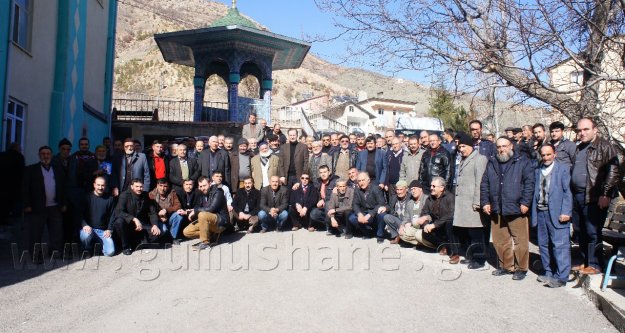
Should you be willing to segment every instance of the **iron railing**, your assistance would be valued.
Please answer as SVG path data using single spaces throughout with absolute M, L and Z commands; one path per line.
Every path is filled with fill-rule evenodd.
M 113 99 L 113 120 L 126 121 L 167 121 L 190 122 L 194 122 L 194 102 L 190 100 L 170 100 L 136 99 Z M 199 121 L 228 121 L 228 103 L 220 102 L 204 102 L 203 110 Z

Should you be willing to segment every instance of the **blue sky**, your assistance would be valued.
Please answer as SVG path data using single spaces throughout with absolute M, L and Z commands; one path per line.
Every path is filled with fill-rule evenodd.
M 290 37 L 301 39 L 306 39 L 307 37 L 320 35 L 330 37 L 337 33 L 333 26 L 333 16 L 329 13 L 323 12 L 318 8 L 313 0 L 237 0 L 237 7 L 241 13 L 250 17 L 268 28 L 272 32 Z M 346 49 L 345 42 L 340 40 L 326 42 L 316 42 L 312 44 L 311 52 L 332 63 L 339 62 Z M 405 71 L 395 75 L 399 77 L 425 84 L 429 83 L 423 73 Z M 232 2 L 231 0 L 216 0 L 230 6 Z M 364 68 L 376 71 L 382 74 L 388 74 L 376 68 Z M 342 64 L 351 67 L 357 67 L 357 64 Z

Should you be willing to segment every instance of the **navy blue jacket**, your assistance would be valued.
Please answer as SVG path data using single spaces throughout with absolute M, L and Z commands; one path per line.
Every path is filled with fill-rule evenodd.
M 569 223 L 559 223 L 559 216 L 562 215 L 572 216 L 573 203 L 572 194 L 570 187 L 571 176 L 569 167 L 555 160 L 551 174 L 548 198 L 549 214 L 551 218 L 551 222 L 554 227 L 558 229 L 569 228 Z M 537 204 L 540 199 L 540 180 L 541 168 L 535 169 L 535 179 L 536 179 L 531 212 L 532 217 L 531 222 L 533 227 L 537 226 L 538 216 Z
M 386 177 L 387 162 L 384 155 L 387 153 L 380 149 L 376 149 L 375 161 L 376 173 L 376 180 L 371 182 L 377 184 L 383 183 Z M 358 159 L 356 163 L 356 168 L 361 172 L 367 172 L 367 160 L 368 150 L 366 149 L 359 152 Z
M 507 168 L 502 175 L 500 171 L 500 164 L 495 157 L 489 158 L 485 173 L 482 179 L 480 190 L 480 206 L 491 205 L 491 214 L 499 214 L 504 216 L 521 215 L 520 209 L 520 205 L 524 205 L 531 209 L 534 191 L 535 179 L 534 169 L 529 159 L 522 155 L 514 154 L 510 160 L 504 164 Z

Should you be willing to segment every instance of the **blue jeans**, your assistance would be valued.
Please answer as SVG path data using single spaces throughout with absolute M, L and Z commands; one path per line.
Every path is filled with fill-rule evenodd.
M 599 208 L 597 202 L 585 204 L 585 192 L 580 193 L 574 193 L 573 201 L 573 221 L 578 225 L 574 228 L 579 231 L 578 238 L 582 257 L 585 265 L 600 269 L 603 265 L 602 227 L 607 215 L 608 210 Z
M 83 249 L 88 250 L 93 248 L 94 242 L 100 243 L 102 246 L 102 253 L 106 256 L 113 256 L 115 252 L 115 248 L 114 243 L 112 237 L 106 238 L 105 239 L 104 234 L 105 230 L 99 229 L 92 229 L 92 232 L 88 234 L 81 229 L 80 232 L 80 240 L 83 246 Z
M 261 228 L 264 230 L 268 230 L 271 224 L 272 228 L 275 223 L 277 229 L 281 229 L 288 217 L 288 211 L 286 210 L 281 211 L 275 218 L 271 217 L 267 212 L 261 210 L 258 214 L 259 219 L 261 224 Z
M 551 221 L 551 217 L 548 211 L 543 211 L 537 210 L 537 230 L 538 242 L 542 264 L 545 270 L 545 275 L 556 279 L 564 283 L 568 282 L 569 273 L 571 268 L 570 245 L 570 229 L 568 223 L 560 225 L 567 227 L 561 228 L 557 228 L 553 225 L 556 223 L 560 224 L 560 221 Z
M 170 217 L 168 221 L 168 225 L 169 226 L 162 228 L 166 230 L 169 229 L 169 231 L 173 239 L 177 239 L 178 238 L 179 230 L 181 229 L 181 225 L 185 218 L 185 217 L 180 215 L 177 213 L 173 213 Z

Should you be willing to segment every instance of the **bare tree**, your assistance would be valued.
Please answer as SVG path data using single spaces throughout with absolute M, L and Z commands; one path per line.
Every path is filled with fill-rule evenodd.
M 515 88 L 528 96 L 551 106 L 573 122 L 583 115 L 597 120 L 604 135 L 614 138 L 623 139 L 618 131 L 624 124 L 623 118 L 615 121 L 615 115 L 606 116 L 608 100 L 614 99 L 614 91 L 622 91 L 625 87 L 624 54 L 625 0 L 530 0 L 526 1 L 506 0 L 315 0 L 321 9 L 338 14 L 334 24 L 340 29 L 340 36 L 350 41 L 352 55 L 357 54 L 371 61 L 370 65 L 398 70 L 428 70 L 452 73 L 449 78 L 456 81 L 460 77 L 466 82 L 477 73 L 487 73 L 493 75 L 504 84 Z M 551 84 L 550 71 L 556 66 L 564 63 L 579 69 L 583 78 L 578 84 L 555 87 Z M 605 65 L 608 52 L 616 53 L 616 69 Z M 623 96 L 619 94 L 615 105 L 623 105 Z

